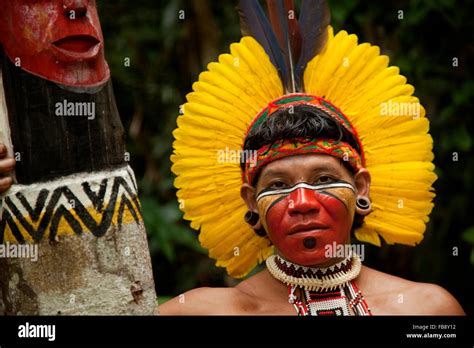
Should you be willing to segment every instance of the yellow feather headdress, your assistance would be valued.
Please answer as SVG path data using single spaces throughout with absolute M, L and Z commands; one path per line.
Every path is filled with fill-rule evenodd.
M 177 119 L 177 128 L 173 133 L 175 139 L 171 159 L 178 199 L 186 220 L 190 220 L 192 229 L 200 230 L 199 241 L 209 252 L 209 256 L 217 260 L 216 265 L 226 268 L 229 275 L 238 278 L 244 276 L 274 252 L 268 238 L 257 235 L 243 219 L 248 209 L 239 194 L 242 183 L 240 156 L 245 134 L 257 114 L 270 102 L 288 93 L 288 86 L 303 86 L 305 93 L 324 98 L 339 108 L 356 129 L 364 149 L 366 165 L 372 179 L 370 194 L 373 211 L 365 217 L 363 225 L 354 232 L 358 240 L 381 246 L 380 236 L 388 244 L 398 243 L 415 246 L 422 240 L 434 196 L 432 185 L 435 180 L 432 149 L 433 143 L 424 109 L 414 95 L 414 89 L 399 72 L 398 67 L 390 66 L 388 57 L 380 54 L 380 48 L 366 43 L 358 44 L 358 36 L 341 31 L 334 35 L 331 27 L 326 26 L 321 46 L 317 55 L 311 57 L 298 77 L 288 70 L 282 75 L 282 67 L 274 63 L 277 58 L 252 36 L 244 36 L 239 43 L 230 44 L 230 54 L 220 54 L 218 61 L 208 64 L 208 71 L 202 72 L 183 106 L 184 112 Z M 241 8 L 249 5 L 248 1 L 241 1 Z M 303 36 L 302 53 L 306 44 Z

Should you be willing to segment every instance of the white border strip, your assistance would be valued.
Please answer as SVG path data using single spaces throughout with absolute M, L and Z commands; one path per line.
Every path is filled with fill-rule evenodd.
M 293 186 L 289 188 L 278 190 L 267 191 L 262 193 L 257 196 L 256 200 L 258 201 L 264 197 L 272 195 L 288 194 L 300 188 L 304 188 L 314 190 L 321 190 L 329 188 L 348 188 L 355 192 L 355 189 L 352 184 L 340 182 L 335 183 L 315 185 L 311 185 L 306 183 L 300 183 Z

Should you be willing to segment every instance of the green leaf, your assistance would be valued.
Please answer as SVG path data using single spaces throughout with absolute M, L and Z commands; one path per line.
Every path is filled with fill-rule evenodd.
M 462 239 L 468 242 L 469 243 L 474 245 L 474 226 L 472 226 L 468 228 L 468 229 L 464 231 L 462 235 Z
M 157 300 L 159 305 L 161 305 L 170 300 L 174 297 L 172 296 L 159 296 Z

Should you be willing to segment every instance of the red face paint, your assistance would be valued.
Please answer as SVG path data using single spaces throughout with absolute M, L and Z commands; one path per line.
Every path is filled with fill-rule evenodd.
M 24 0 L 0 0 L 0 41 L 7 55 L 14 64 L 31 73 L 51 81 L 70 86 L 87 87 L 97 86 L 106 82 L 110 76 L 109 69 L 104 57 L 103 39 L 96 7 L 95 0 L 44 0 L 40 1 Z
M 325 263 L 332 258 L 326 255 L 326 246 L 335 244 L 339 245 L 348 243 L 355 210 L 355 194 L 350 184 L 346 183 L 347 187 L 326 187 L 318 190 L 304 187 L 311 187 L 311 185 L 301 184 L 294 185 L 292 192 L 277 193 L 262 197 L 260 192 L 258 199 L 259 214 L 265 218 L 263 223 L 271 241 L 282 257 L 294 263 L 305 266 L 311 266 Z M 304 242 L 309 236 L 311 241 L 316 242 L 314 247 L 308 249 L 308 245 L 314 244 Z

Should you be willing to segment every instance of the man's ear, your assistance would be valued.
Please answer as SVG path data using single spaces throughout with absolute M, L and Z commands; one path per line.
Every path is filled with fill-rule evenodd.
M 242 198 L 245 202 L 247 206 L 249 211 L 256 213 L 258 213 L 258 209 L 256 199 L 256 188 L 246 183 L 243 183 L 241 187 L 240 193 Z
M 361 168 L 354 176 L 354 180 L 356 188 L 356 193 L 358 196 L 362 196 L 366 198 L 369 198 L 370 191 L 371 177 L 369 172 L 368 172 L 366 168 Z
M 262 220 L 258 214 L 258 209 L 256 195 L 256 188 L 246 183 L 240 188 L 240 195 L 243 199 L 247 205 L 248 211 L 245 215 L 245 220 L 255 231 L 260 237 L 264 237 L 266 234 L 265 230 L 263 226 Z
M 355 184 L 356 188 L 356 211 L 358 215 L 365 216 L 371 212 L 371 204 L 369 195 L 370 193 L 370 189 L 371 177 L 369 172 L 364 167 L 355 174 L 354 179 Z

